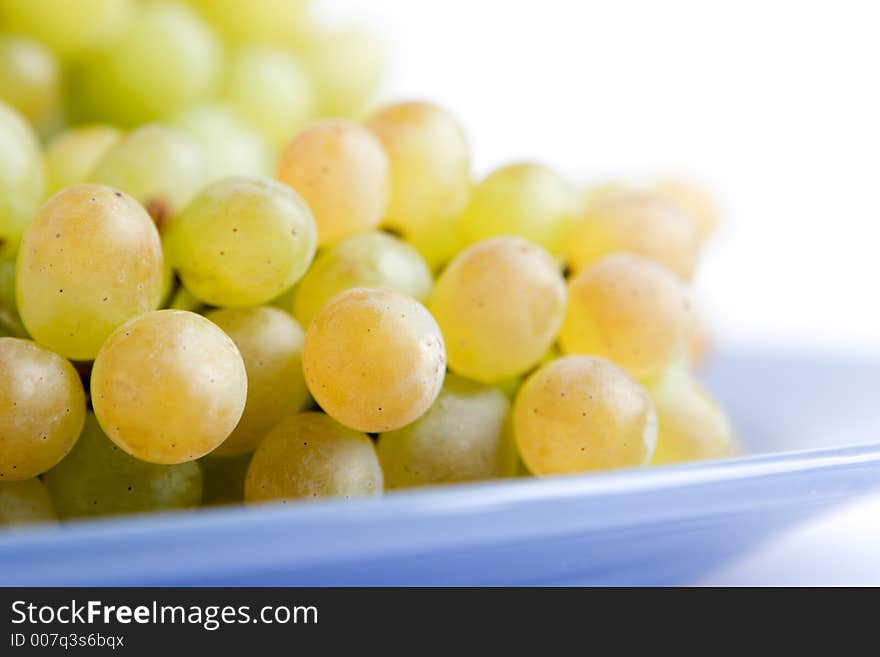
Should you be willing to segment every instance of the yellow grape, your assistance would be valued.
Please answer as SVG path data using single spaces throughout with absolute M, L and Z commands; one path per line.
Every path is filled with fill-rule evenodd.
M 275 43 L 287 46 L 299 47 L 311 37 L 311 20 L 308 14 L 309 0 L 193 0 L 193 4 L 200 10 L 214 28 L 230 43 Z
M 717 226 L 720 211 L 715 200 L 709 192 L 696 184 L 685 180 L 667 179 L 655 183 L 650 191 L 679 208 L 690 216 L 696 221 L 701 238 L 705 238 L 713 232 Z
M 539 362 L 555 340 L 565 315 L 566 295 L 565 282 L 553 257 L 542 248 L 520 237 L 498 237 L 474 244 L 457 255 L 438 278 L 428 304 L 442 329 L 448 353 L 449 367 L 459 375 L 486 383 L 497 382 L 523 373 Z
M 327 302 L 316 315 L 307 330 L 303 352 L 305 376 L 310 392 L 324 411 L 344 425 L 366 432 L 388 431 L 409 424 L 426 412 L 439 394 L 445 374 L 445 353 L 443 339 L 437 324 L 425 308 L 410 297 L 386 289 L 361 287 L 344 291 Z
M 241 355 L 232 340 L 217 326 L 203 317 L 187 311 L 163 310 L 145 314 L 128 322 L 111 335 L 102 347 L 94 363 L 91 376 L 91 397 L 96 416 L 104 432 L 121 448 L 134 457 L 151 463 L 171 464 L 194 460 L 212 451 L 230 435 L 240 419 L 246 402 L 247 378 Z
M 259 178 L 235 177 L 217 181 L 201 191 L 186 208 L 168 224 L 165 242 L 169 259 L 186 288 L 197 298 L 211 305 L 237 307 L 263 304 L 278 296 L 300 279 L 312 261 L 316 247 L 316 226 L 308 207 L 292 189 L 278 182 Z
M 35 134 L 24 118 L 0 101 L 0 257 L 14 255 L 17 251 L 21 236 L 42 202 L 45 185 L 45 174 L 42 153 Z
M 339 496 L 346 498 L 380 495 L 383 487 L 383 476 L 373 444 L 368 436 L 343 426 L 323 413 L 303 413 L 286 418 L 270 432 L 256 450 L 247 471 L 245 483 L 245 500 L 250 503 Z
M 295 137 L 283 151 L 278 162 L 278 179 L 291 187 L 302 196 L 311 209 L 318 227 L 318 244 L 323 247 L 355 233 L 377 227 L 386 213 L 390 195 L 390 173 L 388 159 L 381 144 L 375 136 L 357 123 L 337 119 L 322 121 L 311 126 Z
M 621 369 L 609 361 L 589 356 L 566 356 L 550 362 L 540 368 L 526 380 L 515 400 L 513 414 L 514 433 L 520 456 L 531 473 L 538 475 L 563 474 L 646 465 L 654 452 L 657 436 L 657 421 L 650 398 L 645 390 Z
M 16 109 L 33 124 L 38 126 L 49 119 L 58 109 L 60 93 L 60 75 L 58 63 L 53 54 L 38 42 L 24 37 L 0 35 L 0 99 Z
M 447 375 L 440 395 L 427 413 L 413 423 L 397 430 L 381 434 L 377 448 L 385 479 L 386 488 L 394 488 L 496 478 L 514 475 L 518 464 L 515 448 L 506 425 L 510 402 L 498 389 L 452 375 Z
M 85 396 L 79 376 L 71 364 L 63 358 L 31 341 L 13 338 L 0 338 L 0 482 L 28 479 L 44 472 L 56 464 L 70 451 L 80 434 L 85 418 Z
M 602 259 L 573 277 L 568 283 L 568 308 L 558 341 L 563 352 L 601 356 L 613 361 L 641 380 L 649 379 L 659 374 L 685 352 L 693 329 L 693 316 L 687 291 L 679 279 L 666 268 L 648 259 L 632 254 L 613 254 Z
M 424 302 L 430 293 L 433 282 L 430 270 L 424 260 L 415 249 L 397 238 L 383 232 L 371 231 L 353 235 L 339 242 L 320 254 L 295 289 L 294 302 L 288 308 L 293 308 L 294 314 L 303 326 L 308 326 L 315 314 L 331 298 L 340 292 L 355 287 L 382 287 L 402 293 Z
M 6 527 L 36 523 L 57 521 L 57 516 L 48 492 L 45 486 L 37 477 L 18 481 L 0 482 L 0 527 Z
M 271 428 L 286 416 L 301 411 L 309 399 L 302 368 L 303 331 L 294 319 L 280 310 L 264 306 L 239 309 L 222 309 L 209 312 L 205 316 L 220 327 L 234 341 L 240 352 L 245 365 L 248 381 L 247 401 L 244 412 L 235 430 L 213 453 L 219 457 L 251 452 Z
M 51 194 L 71 185 L 87 181 L 92 171 L 103 156 L 122 139 L 123 133 L 112 125 L 92 124 L 71 128 L 57 135 L 48 145 L 45 156 L 48 179 L 47 192 Z

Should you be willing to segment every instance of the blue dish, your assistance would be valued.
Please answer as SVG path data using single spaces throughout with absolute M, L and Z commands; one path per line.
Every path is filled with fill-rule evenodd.
M 0 536 L 0 585 L 447 585 L 690 584 L 780 529 L 880 485 L 880 364 L 856 359 L 824 359 L 736 350 L 719 356 L 708 374 L 710 385 L 727 405 L 750 456 L 708 463 L 539 480 L 520 480 L 395 493 L 378 500 L 238 508 L 90 522 L 9 532 Z

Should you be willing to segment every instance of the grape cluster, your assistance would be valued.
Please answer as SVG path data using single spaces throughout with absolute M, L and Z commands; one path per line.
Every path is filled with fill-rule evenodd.
M 361 30 L 330 31 L 312 19 L 306 0 L 194 0 L 183 2 L 120 0 L 0 0 L 0 524 L 233 503 L 376 495 L 387 489 L 515 476 L 563 474 L 723 457 L 735 447 L 726 415 L 695 376 L 706 338 L 693 313 L 688 287 L 718 211 L 702 189 L 678 180 L 602 185 L 582 191 L 544 165 L 515 162 L 474 181 L 468 139 L 455 117 L 432 102 L 402 102 L 370 107 L 382 66 L 381 47 Z

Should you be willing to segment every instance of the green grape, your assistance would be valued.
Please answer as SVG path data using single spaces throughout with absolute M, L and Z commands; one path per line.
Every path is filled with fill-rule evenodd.
M 206 153 L 192 137 L 178 130 L 159 125 L 145 125 L 134 130 L 106 152 L 97 162 L 89 177 L 90 181 L 117 187 L 137 199 L 147 210 L 162 231 L 169 218 L 180 211 L 209 180 L 209 165 Z
M 418 252 L 402 241 L 386 233 L 371 231 L 353 235 L 334 245 L 319 255 L 310 269 L 296 287 L 293 308 L 295 316 L 303 326 L 308 326 L 315 314 L 331 298 L 340 292 L 355 287 L 380 287 L 406 294 L 420 301 L 425 301 L 430 293 L 433 282 L 430 270 Z
M 568 285 L 568 307 L 559 338 L 562 352 L 596 355 L 610 359 L 639 379 L 646 380 L 658 375 L 684 353 L 689 343 L 693 326 L 693 317 L 686 289 L 678 278 L 665 267 L 645 258 L 631 254 L 613 254 L 600 260 L 571 279 Z
M 18 315 L 15 297 L 15 260 L 7 258 L 0 257 L 0 331 L 5 329 L 9 335 L 13 335 L 11 330 L 20 326 L 20 319 Z
M 690 181 L 673 179 L 667 179 L 656 182 L 649 191 L 679 208 L 686 213 L 696 222 L 701 239 L 707 237 L 716 229 L 720 212 L 715 200 L 708 191 Z
M 50 195 L 71 185 L 87 181 L 92 171 L 103 156 L 123 138 L 123 133 L 112 125 L 94 124 L 74 127 L 61 133 L 50 142 L 46 150 L 45 159 L 48 180 L 47 191 Z
M 513 413 L 514 433 L 520 456 L 531 473 L 538 475 L 562 474 L 646 465 L 655 450 L 657 435 L 657 421 L 650 398 L 645 390 L 616 365 L 604 359 L 586 356 L 567 356 L 555 360 L 541 367 L 527 379 L 516 397 Z
M 135 12 L 136 2 L 131 0 L 0 0 L 0 18 L 6 30 L 26 34 L 41 42 L 64 58 L 70 58 L 97 51 L 119 40 L 124 34 Z
M 72 365 L 61 357 L 31 341 L 7 337 L 0 339 L 0 481 L 17 481 L 31 478 L 51 468 L 70 451 L 82 431 L 85 415 L 85 396 L 80 378 Z
M 654 260 L 666 266 L 687 282 L 692 277 L 699 256 L 700 238 L 696 224 L 690 216 L 675 206 L 654 195 L 642 193 L 611 193 L 592 205 L 583 217 L 574 223 L 566 241 L 566 256 L 569 264 L 578 272 L 608 254 L 622 251 L 634 253 Z
M 157 465 L 134 458 L 123 451 L 104 434 L 93 414 L 89 414 L 82 434 L 73 450 L 57 465 L 43 476 L 59 515 L 63 518 L 89 517 L 172 510 L 193 507 L 200 503 L 202 491 L 202 473 L 197 463 L 189 462 L 173 465 Z
M 283 184 L 267 179 L 236 177 L 215 182 L 203 190 L 169 225 L 166 243 L 170 259 L 187 289 L 204 302 L 218 306 L 238 307 L 263 304 L 278 296 L 302 277 L 314 257 L 317 239 L 315 222 L 308 207 L 295 192 Z
M 438 278 L 428 303 L 443 332 L 449 359 L 449 367 L 458 374 L 481 382 L 492 383 L 522 374 L 538 363 L 555 340 L 565 314 L 566 296 L 565 282 L 555 260 L 544 249 L 520 237 L 498 237 L 474 244 L 455 257 Z
M 518 464 L 511 437 L 505 430 L 510 403 L 503 393 L 497 389 L 448 374 L 439 396 L 429 411 L 415 422 L 400 429 L 382 434 L 379 439 L 377 450 L 384 474 L 386 488 L 393 488 L 496 478 L 514 475 Z
M 199 460 L 202 470 L 204 482 L 202 505 L 207 506 L 235 504 L 240 504 L 244 502 L 244 485 L 246 474 L 251 458 L 251 453 L 230 457 L 219 457 L 212 454 Z
M 323 410 L 342 424 L 366 433 L 389 431 L 409 424 L 426 412 L 439 394 L 445 374 L 445 352 L 443 338 L 435 321 L 424 307 L 412 298 L 386 289 L 360 287 L 347 290 L 334 297 L 321 308 L 307 329 L 303 353 L 303 365 L 309 390 Z
M 733 431 L 724 410 L 686 367 L 674 367 L 654 385 L 649 388 L 658 417 L 658 430 L 657 447 L 651 464 L 664 464 L 722 458 L 731 455 L 734 450 Z
M 268 144 L 260 133 L 241 118 L 232 108 L 222 104 L 208 104 L 191 108 L 171 121 L 173 126 L 187 133 L 200 144 L 207 157 L 207 180 L 212 181 L 235 175 L 269 177 L 273 172 L 273 160 Z
M 226 309 L 211 311 L 205 315 L 233 339 L 242 356 L 248 377 L 247 403 L 241 419 L 233 432 L 213 453 L 218 456 L 234 455 L 253 451 L 268 431 L 284 417 L 302 410 L 309 398 L 302 368 L 303 331 L 294 319 L 285 313 L 274 308 L 264 306 L 240 309 Z
M 18 525 L 57 521 L 57 516 L 48 492 L 45 486 L 37 477 L 18 481 L 0 482 L 0 527 L 8 527 Z
M 120 447 L 132 456 L 151 463 L 172 464 L 193 460 L 211 452 L 230 435 L 241 417 L 246 402 L 247 380 L 244 363 L 233 341 L 214 324 L 203 317 L 187 311 L 161 310 L 142 315 L 122 326 L 109 337 L 98 354 L 91 373 L 91 397 L 96 416 L 104 432 Z
M 60 93 L 60 76 L 59 67 L 54 55 L 39 43 L 30 39 L 16 36 L 0 35 L 0 99 L 9 104 L 35 125 L 40 125 L 52 116 L 58 109 Z
M 359 118 L 375 94 L 382 78 L 385 57 L 383 45 L 373 34 L 358 29 L 346 29 L 317 35 L 304 51 L 304 58 L 317 87 L 319 108 L 321 116 Z
M 287 418 L 275 427 L 261 443 L 254 454 L 248 469 L 245 482 L 245 499 L 248 503 L 338 496 L 346 498 L 380 495 L 383 488 L 383 476 L 373 444 L 368 436 L 343 426 L 323 413 L 301 413 Z
M 311 35 L 311 21 L 307 11 L 310 0 L 219 0 L 194 0 L 194 3 L 217 31 L 230 43 L 274 43 L 286 46 L 298 47 L 308 41 Z
M 43 159 L 37 139 L 27 122 L 16 112 L 0 101 L 0 256 L 8 256 L 16 253 L 21 236 L 42 202 L 45 185 L 45 175 Z
M 198 14 L 182 3 L 165 3 L 142 4 L 130 26 L 119 41 L 77 70 L 73 86 L 75 109 L 80 113 L 80 119 L 106 121 L 125 126 L 131 126 L 172 116 L 209 97 L 215 90 L 219 77 L 222 58 L 222 50 L 215 36 Z
M 470 191 L 470 150 L 463 131 L 455 119 L 443 109 L 431 104 L 419 102 L 407 102 L 387 106 L 376 111 L 367 120 L 366 125 L 381 141 L 389 158 L 392 182 L 391 198 L 385 222 L 397 230 L 420 251 L 432 267 L 440 265 L 455 253 L 457 245 L 453 237 L 456 221 L 468 202 Z
M 519 235 L 543 247 L 556 256 L 561 254 L 567 233 L 576 215 L 578 199 L 574 188 L 557 173 L 546 167 L 534 164 L 514 164 L 495 170 L 474 188 L 469 205 L 459 221 L 459 230 L 464 244 L 471 244 L 486 238 L 504 235 Z
M 301 130 L 317 112 L 314 84 L 302 62 L 296 55 L 281 48 L 268 45 L 252 45 L 240 49 L 233 53 L 227 70 L 223 96 L 227 102 L 258 130 L 262 132 L 273 148 L 280 149 Z
M 161 299 L 163 280 L 163 256 L 158 233 L 151 219 L 136 201 L 122 192 L 107 186 L 82 183 L 66 188 L 49 199 L 40 210 L 25 234 L 18 260 L 16 280 L 18 308 L 25 327 L 37 341 L 68 358 L 79 360 L 93 360 L 104 340 L 119 326 L 131 318 L 158 307 Z
M 308 204 L 314 215 L 318 229 L 318 245 L 323 246 L 358 232 L 375 228 L 379 225 L 387 209 L 390 193 L 390 175 L 388 159 L 381 144 L 371 133 L 357 123 L 336 119 L 316 123 L 298 135 L 282 152 L 278 165 L 278 179 L 296 190 Z

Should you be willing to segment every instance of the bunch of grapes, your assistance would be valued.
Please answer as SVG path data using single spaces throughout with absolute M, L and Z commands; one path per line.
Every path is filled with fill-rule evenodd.
M 518 476 L 573 473 L 722 457 L 734 449 L 726 415 L 696 378 L 704 336 L 695 321 L 688 290 L 702 246 L 717 220 L 714 202 L 700 189 L 683 181 L 607 185 L 581 193 L 553 169 L 530 163 L 512 163 L 474 181 L 468 140 L 457 120 L 437 104 L 405 101 L 369 108 L 381 69 L 381 51 L 372 36 L 356 30 L 329 31 L 312 21 L 305 0 L 195 0 L 175 3 L 126 0 L 0 0 L 0 523 L 178 509 L 211 504 L 379 495 L 385 489 Z

